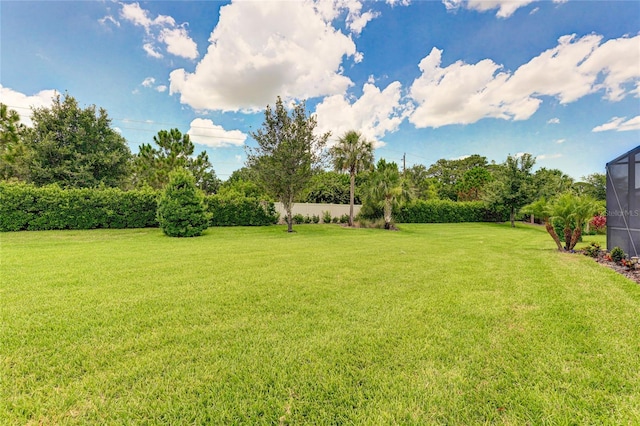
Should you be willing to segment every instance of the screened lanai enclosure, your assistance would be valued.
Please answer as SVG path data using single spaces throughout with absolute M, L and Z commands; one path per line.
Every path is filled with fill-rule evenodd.
M 610 250 L 616 246 L 621 248 L 630 256 L 639 256 L 640 244 L 640 145 L 632 150 L 609 162 L 606 167 L 607 182 L 606 187 L 607 221 L 607 249 Z

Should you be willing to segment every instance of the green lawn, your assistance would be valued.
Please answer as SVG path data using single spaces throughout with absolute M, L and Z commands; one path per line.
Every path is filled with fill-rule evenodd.
M 402 225 L 400 232 L 344 228 L 334 225 L 296 226 L 297 234 L 287 234 L 281 226 L 258 228 L 210 228 L 201 238 L 169 239 L 156 229 L 5 233 L 0 235 L 0 424 L 390 424 L 625 425 L 640 424 L 640 286 L 585 257 L 556 252 L 551 238 L 541 228 L 483 224 Z

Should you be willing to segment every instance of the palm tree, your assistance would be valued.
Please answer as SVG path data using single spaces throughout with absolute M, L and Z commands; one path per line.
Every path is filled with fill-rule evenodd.
M 354 222 L 354 206 L 355 178 L 356 174 L 372 167 L 373 163 L 373 144 L 362 137 L 360 132 L 352 130 L 346 132 L 343 136 L 339 138 L 338 143 L 331 148 L 330 152 L 335 170 L 340 172 L 343 171 L 349 172 L 350 176 L 350 203 L 349 226 L 353 226 Z
M 589 219 L 593 217 L 598 208 L 597 204 L 594 199 L 587 197 L 582 197 L 566 192 L 557 197 L 550 206 L 550 221 L 554 221 L 563 226 L 563 231 L 565 242 L 564 250 L 569 251 L 574 249 L 582 234 L 582 230 L 584 225 Z
M 369 186 L 369 196 L 372 200 L 383 208 L 383 216 L 385 224 L 385 229 L 390 229 L 392 225 L 392 215 L 393 207 L 410 198 L 411 192 L 407 183 L 399 172 L 397 164 L 393 162 L 388 163 L 382 158 L 378 163 L 375 173 L 372 175 Z
M 542 198 L 522 208 L 522 212 L 526 214 L 531 214 L 535 217 L 540 218 L 543 222 L 547 231 L 555 242 L 559 251 L 563 251 L 563 247 L 560 239 L 555 230 L 551 217 L 552 211 L 551 212 L 552 206 L 545 198 Z

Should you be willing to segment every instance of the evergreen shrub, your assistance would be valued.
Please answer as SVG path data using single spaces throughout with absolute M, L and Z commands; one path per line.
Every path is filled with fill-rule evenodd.
M 332 216 L 330 211 L 323 211 L 322 214 L 322 222 L 326 224 L 331 223 L 332 220 Z
M 167 235 L 173 237 L 192 237 L 201 235 L 204 230 L 208 228 L 209 222 L 209 216 L 205 208 L 203 193 L 196 187 L 193 175 L 186 170 L 176 169 L 170 175 L 170 179 L 161 196 L 158 203 L 157 218 L 162 231 Z
M 624 258 L 625 260 L 626 256 L 626 255 L 623 249 L 617 246 L 611 250 L 610 255 L 612 260 L 616 263 L 621 263 Z

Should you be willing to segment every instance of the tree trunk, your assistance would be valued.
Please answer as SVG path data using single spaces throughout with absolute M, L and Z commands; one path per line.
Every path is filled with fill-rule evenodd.
M 571 243 L 569 249 L 569 250 L 573 250 L 580 238 L 582 233 L 582 228 L 578 225 L 573 232 L 572 236 L 571 237 Z
M 547 221 L 546 223 L 545 221 L 545 226 L 547 231 L 551 236 L 556 244 L 559 251 L 563 251 L 562 243 L 561 242 L 555 230 L 555 229 L 551 223 Z
M 351 172 L 353 173 L 350 173 L 350 207 L 349 222 L 349 226 L 352 227 L 354 226 L 354 203 L 355 181 L 355 173 Z
M 392 213 L 392 208 L 391 201 L 389 200 L 385 200 L 385 202 L 383 212 L 385 224 L 385 229 L 390 229 L 391 227 Z
M 285 209 L 287 217 L 286 221 L 288 226 L 287 231 L 289 233 L 293 232 L 292 221 L 292 211 L 293 203 L 291 199 L 289 199 L 283 201 L 283 206 Z
M 510 216 L 511 227 L 515 228 L 515 208 L 513 207 L 511 207 Z
M 572 238 L 572 232 L 570 227 L 568 226 L 567 225 L 564 229 L 565 246 L 565 250 L 569 251 L 570 249 L 571 242 Z

